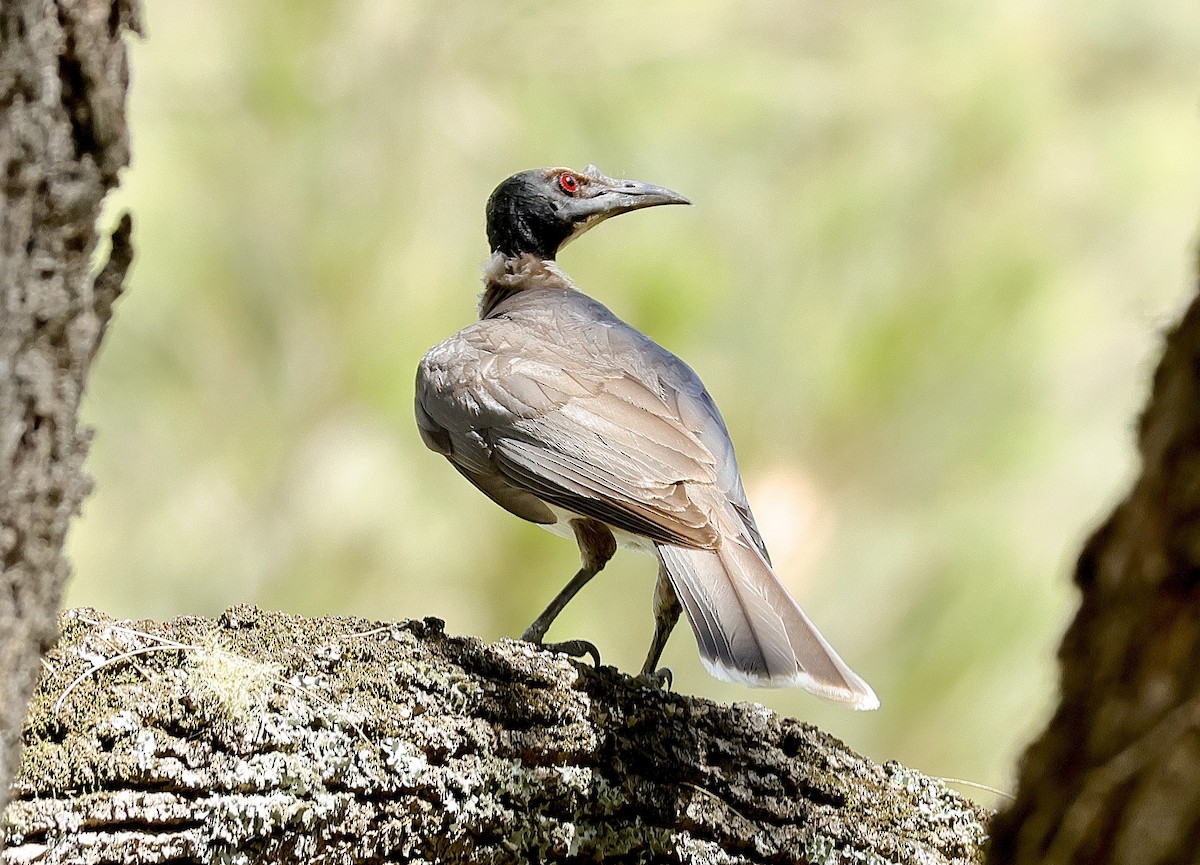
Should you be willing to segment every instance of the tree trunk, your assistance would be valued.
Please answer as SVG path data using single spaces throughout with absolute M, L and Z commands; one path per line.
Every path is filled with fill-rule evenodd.
M 1169 337 L 1139 429 L 1142 473 L 1131 492 L 1086 544 L 1075 572 L 1083 603 L 1060 648 L 1062 701 L 1049 726 L 1024 756 L 1016 804 L 996 819 L 991 863 L 1112 863 L 1116 865 L 1161 865 L 1200 862 L 1200 300 L 1199 296 Z
M 131 259 L 130 224 L 127 216 L 113 236 L 110 260 L 98 275 L 91 272 L 101 202 L 129 158 L 124 111 L 127 77 L 123 31 L 137 27 L 134 0 L 4 0 L 0 8 L 0 374 L 0 808 L 6 800 L 9 782 L 17 765 L 20 726 L 38 675 L 41 656 L 55 640 L 58 608 L 69 567 L 62 553 L 66 529 L 89 489 L 82 466 L 90 436 L 78 426 L 77 413 L 86 376 Z
M 749 703 L 730 706 L 664 692 L 607 668 L 597 670 L 509 639 L 488 646 L 476 639 L 447 637 L 437 620 L 380 625 L 349 619 L 307 619 L 238 606 L 217 620 L 189 619 L 128 629 L 88 611 L 70 612 L 30 710 L 24 763 L 7 816 L 5 862 L 325 862 L 422 861 L 456 863 L 601 862 L 846 862 L 937 863 L 979 861 L 985 812 L 941 784 L 897 764 L 875 765 L 814 728 Z

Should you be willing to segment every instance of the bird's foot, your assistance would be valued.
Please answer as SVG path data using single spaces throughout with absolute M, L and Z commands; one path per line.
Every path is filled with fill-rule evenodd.
M 652 672 L 643 672 L 637 676 L 637 681 L 644 684 L 649 687 L 666 691 L 671 691 L 673 684 L 673 676 L 672 671 L 668 668 L 664 667 Z
M 580 659 L 586 656 L 590 656 L 596 668 L 600 668 L 601 662 L 599 651 L 593 643 L 585 640 L 574 640 L 552 643 L 544 643 L 539 640 L 525 640 L 548 652 L 568 655 L 570 657 Z

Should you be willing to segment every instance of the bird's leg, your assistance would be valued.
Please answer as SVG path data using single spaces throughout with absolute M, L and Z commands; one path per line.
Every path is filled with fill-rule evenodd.
M 661 686 L 669 688 L 672 680 L 671 671 L 667 668 L 657 669 L 657 665 L 670 635 L 680 616 L 682 609 L 677 596 L 671 585 L 664 566 L 660 563 L 654 598 L 655 632 L 640 677 L 654 680 Z
M 582 567 L 523 634 L 521 639 L 542 646 L 542 640 L 554 620 L 576 594 L 601 570 L 616 551 L 616 543 L 611 531 L 604 524 L 589 518 L 579 518 L 571 521 L 581 554 Z M 580 639 L 565 642 L 545 645 L 547 649 L 577 657 L 587 654 L 594 659 L 596 666 L 600 665 L 599 652 L 592 643 Z

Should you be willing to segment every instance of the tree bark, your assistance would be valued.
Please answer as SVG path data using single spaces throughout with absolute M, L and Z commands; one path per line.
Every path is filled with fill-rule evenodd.
M 91 268 L 97 242 L 95 226 L 103 199 L 129 158 L 124 111 L 127 77 L 123 31 L 137 27 L 134 0 L 4 0 L 0 8 L 0 808 L 6 800 L 9 782 L 16 768 L 21 721 L 37 678 L 41 656 L 54 640 L 62 588 L 70 570 L 62 552 L 67 526 L 90 489 L 82 467 L 89 438 L 76 419 L 86 376 L 131 259 L 130 221 L 126 216 L 113 236 L 109 263 L 96 275 Z
M 1200 300 L 1198 296 L 1169 337 L 1139 429 L 1142 472 L 1129 495 L 1089 540 L 1080 557 L 1074 578 L 1082 593 L 1081 606 L 1061 645 L 1061 702 L 1048 727 L 1024 756 L 1016 803 L 996 820 L 990 863 L 1112 863 L 1116 865 L 1161 865 L 1200 862 Z
M 476 863 L 685 861 L 689 862 L 938 863 L 979 861 L 986 813 L 940 783 L 896 764 L 876 765 L 816 729 L 753 704 L 724 705 L 658 690 L 608 668 L 595 669 L 508 639 L 489 646 L 474 638 L 447 637 L 437 620 L 382 625 L 344 618 L 307 619 L 238 606 L 217 620 L 187 619 L 129 629 L 88 610 L 69 613 L 30 710 L 23 765 L 6 819 L 4 863 L 280 861 L 338 863 L 397 861 Z

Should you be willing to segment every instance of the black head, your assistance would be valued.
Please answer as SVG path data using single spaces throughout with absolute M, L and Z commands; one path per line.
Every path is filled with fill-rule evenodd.
M 613 179 L 606 176 L 590 164 L 584 172 L 578 172 L 565 168 L 544 168 L 525 171 L 509 177 L 494 190 L 487 204 L 487 232 L 492 251 L 512 256 L 527 252 L 552 261 L 564 245 L 607 218 L 637 209 L 664 204 L 691 204 L 686 198 L 666 188 L 637 181 Z

